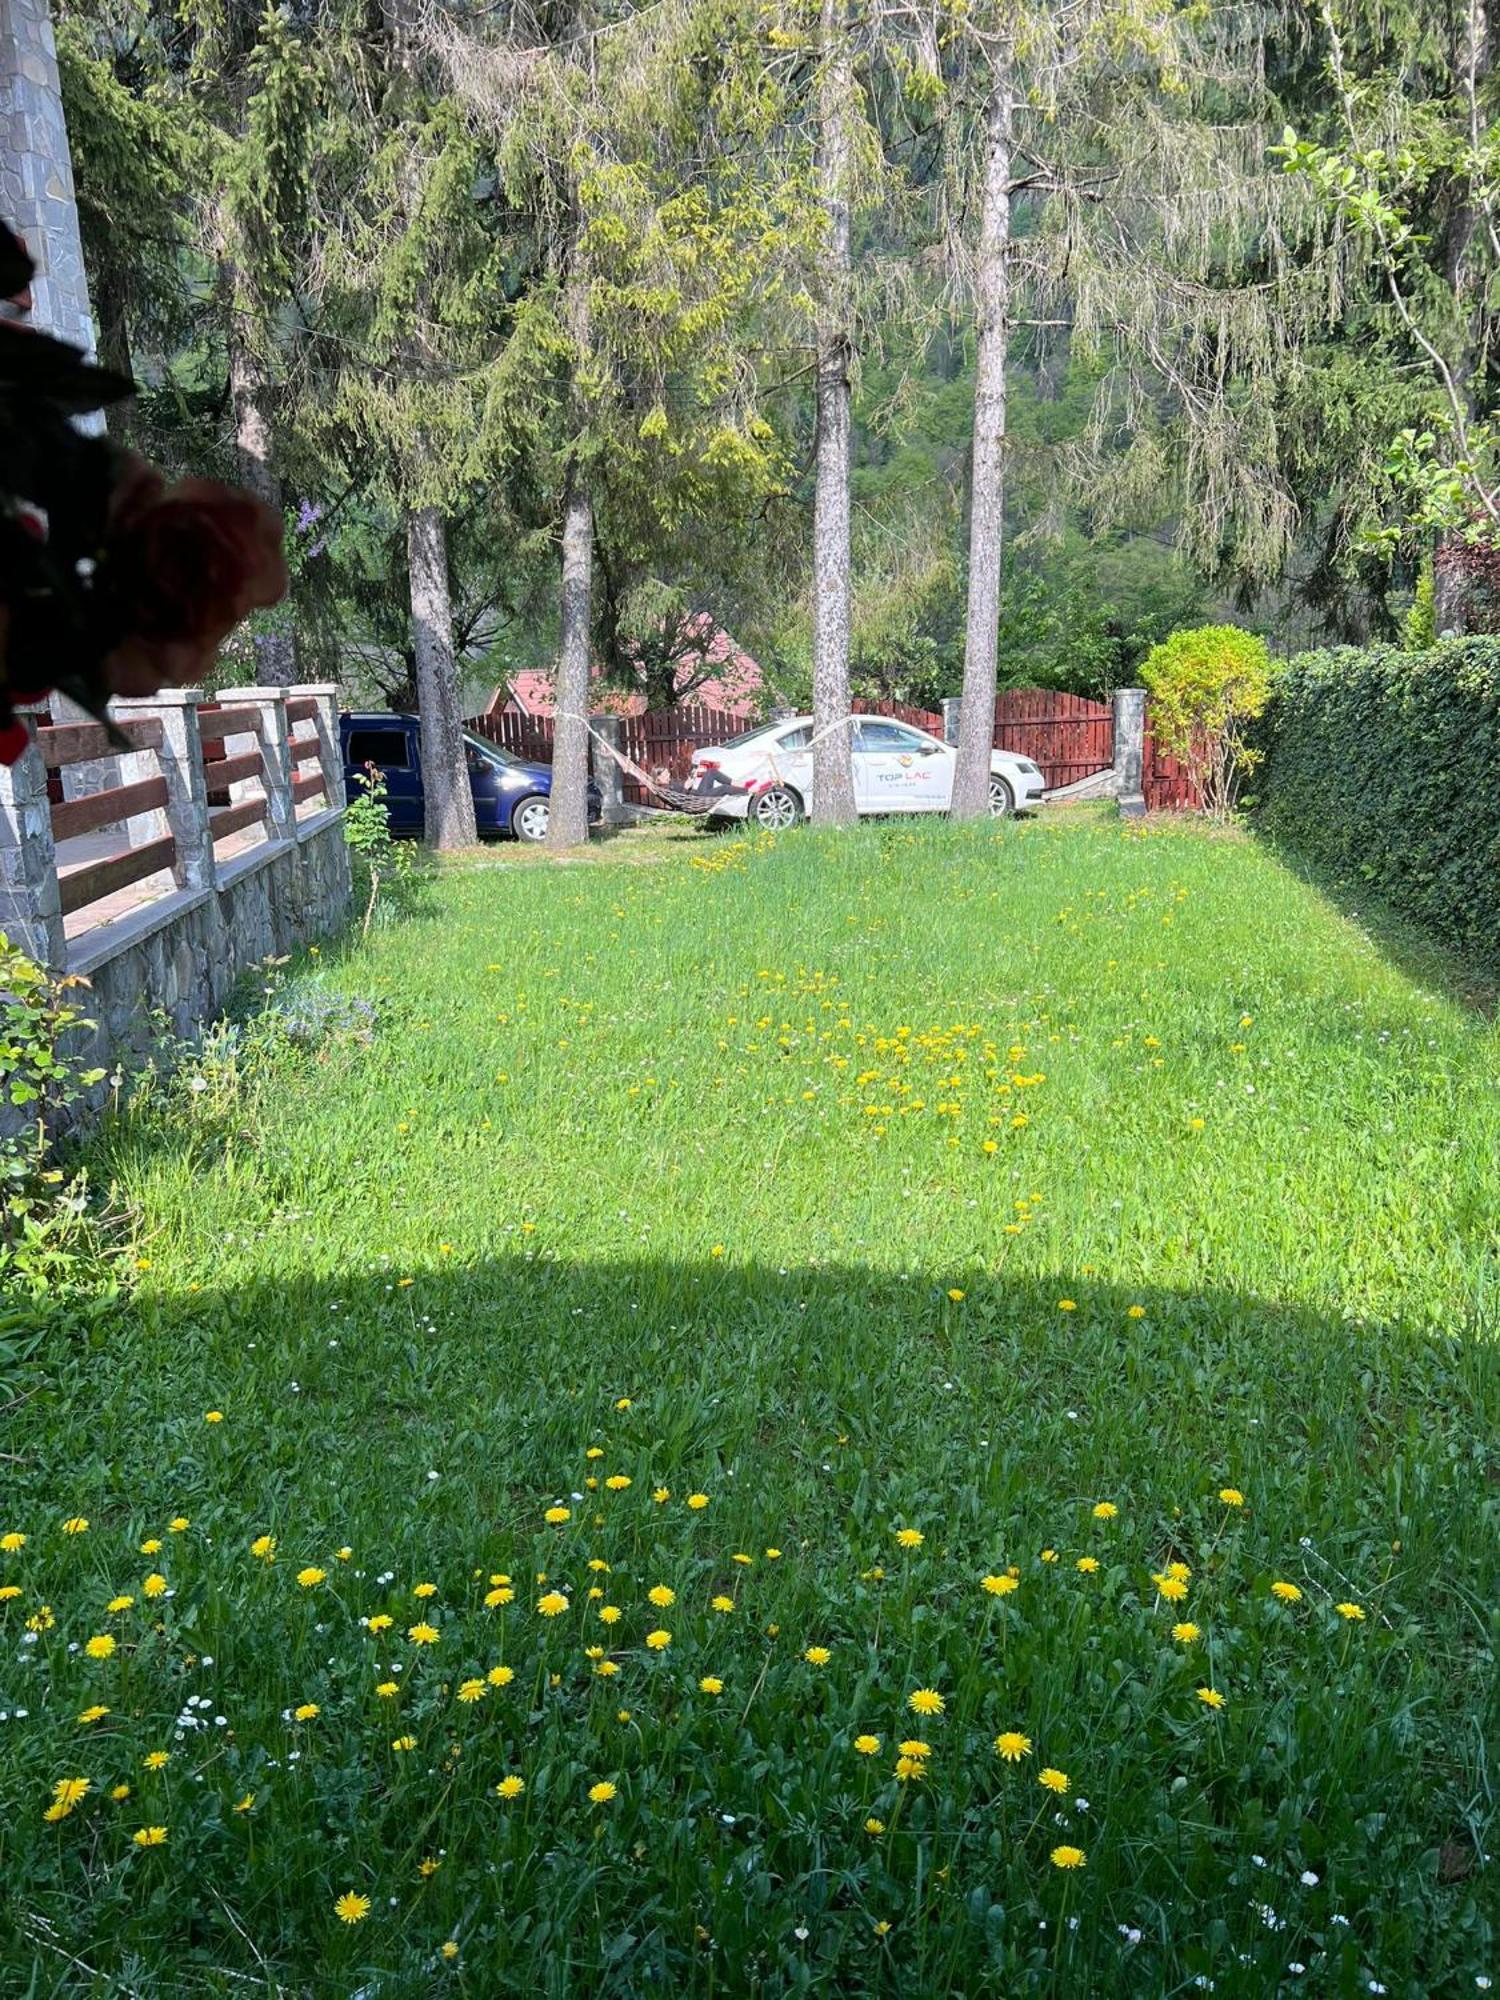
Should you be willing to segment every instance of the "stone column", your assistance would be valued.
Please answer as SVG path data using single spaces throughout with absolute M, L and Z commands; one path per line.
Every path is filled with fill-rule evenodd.
M 0 765 L 0 927 L 12 944 L 37 963 L 57 973 L 66 969 L 66 946 L 60 902 L 45 766 L 36 747 L 29 747 L 13 766 Z
M 67 134 L 64 121 L 49 0 L 0 0 L 0 213 L 24 240 L 38 268 L 32 285 L 34 325 L 92 354 L 95 335 L 90 309 Z
M 258 710 L 260 723 L 258 738 L 242 737 L 226 740 L 226 755 L 232 755 L 231 742 L 246 743 L 257 741 L 261 752 L 267 809 L 265 819 L 267 838 L 274 841 L 295 839 L 294 802 L 291 791 L 291 769 L 286 712 L 287 689 L 280 687 L 256 686 L 223 689 L 217 698 L 226 707 L 250 707 Z M 231 787 L 231 796 L 235 797 L 239 787 Z
M 1143 790 L 1146 711 L 1146 690 L 1135 687 L 1116 689 L 1112 698 L 1113 720 L 1113 762 L 1120 813 L 1128 817 L 1142 816 L 1147 810 Z
M 624 823 L 626 816 L 621 768 L 598 743 L 591 740 L 590 749 L 593 776 L 601 791 L 603 800 L 602 817 L 604 825 L 618 825 Z M 618 715 L 597 712 L 588 718 L 593 730 L 616 750 L 620 746 L 621 728 Z
M 941 702 L 942 724 L 942 734 L 944 742 L 951 746 L 957 746 L 961 702 L 959 698 L 943 698 Z
M 148 698 L 114 700 L 111 711 L 120 722 L 148 718 L 161 723 L 162 740 L 159 751 L 135 752 L 123 759 L 129 782 L 159 774 L 165 779 L 169 798 L 161 814 L 151 816 L 157 823 L 144 839 L 169 830 L 176 842 L 174 877 L 179 891 L 202 892 L 215 886 L 214 861 L 209 823 L 198 712 L 201 689 L 165 688 Z
M 287 691 L 290 698 L 310 698 L 317 702 L 318 711 L 316 720 L 327 799 L 330 807 L 342 810 L 346 804 L 345 772 L 340 723 L 339 690 L 336 682 L 294 685 Z

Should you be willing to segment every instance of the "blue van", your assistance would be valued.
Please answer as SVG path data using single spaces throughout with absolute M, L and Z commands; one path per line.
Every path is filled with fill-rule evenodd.
M 420 757 L 420 726 L 417 716 L 397 713 L 345 713 L 340 720 L 346 787 L 353 798 L 367 766 L 373 763 L 386 778 L 389 827 L 393 836 L 421 836 L 424 829 L 424 799 Z M 529 842 L 541 842 L 547 834 L 552 773 L 550 766 L 525 761 L 512 752 L 466 730 L 463 735 L 474 802 L 477 831 L 481 837 L 508 835 Z M 601 818 L 602 798 L 592 780 L 588 789 L 588 819 L 592 825 Z

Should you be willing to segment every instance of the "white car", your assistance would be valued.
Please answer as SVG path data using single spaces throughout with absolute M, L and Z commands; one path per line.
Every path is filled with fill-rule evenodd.
M 712 816 L 746 818 L 771 830 L 790 827 L 806 815 L 812 776 L 812 718 L 804 716 L 757 726 L 726 742 L 694 752 L 688 790 L 724 794 Z M 858 716 L 851 721 L 851 749 L 857 812 L 861 814 L 947 811 L 951 801 L 956 755 L 953 747 L 913 725 L 881 716 Z M 1041 803 L 1046 787 L 1040 768 L 1025 757 L 997 750 L 991 752 L 989 799 L 990 812 L 998 817 Z

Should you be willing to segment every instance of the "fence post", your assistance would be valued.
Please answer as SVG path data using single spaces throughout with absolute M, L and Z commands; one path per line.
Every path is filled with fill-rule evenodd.
M 958 740 L 961 700 L 955 697 L 941 699 L 942 731 L 943 742 L 951 746 L 956 746 Z
M 266 804 L 266 835 L 270 842 L 295 839 L 294 801 L 291 790 L 291 767 L 286 710 L 287 688 L 276 686 L 249 686 L 221 690 L 217 699 L 226 707 L 250 707 L 258 710 L 260 721 L 258 744 L 261 753 Z M 233 739 L 226 737 L 226 755 Z M 231 786 L 232 799 L 239 788 Z
M 602 747 L 591 739 L 590 745 L 593 774 L 602 794 L 602 820 L 605 825 L 620 825 L 626 820 L 622 769 Z M 597 713 L 589 716 L 590 725 L 613 749 L 620 748 L 621 728 L 619 717 L 613 714 Z
M 330 808 L 343 810 L 347 803 L 337 683 L 301 684 L 288 690 L 289 696 L 313 699 L 317 705 L 316 720 L 326 797 Z
M 67 949 L 61 909 L 46 771 L 40 752 L 33 744 L 10 766 L 0 764 L 0 927 L 12 944 L 42 967 L 58 972 L 65 970 Z
M 1112 695 L 1113 723 L 1113 763 L 1120 814 L 1126 817 L 1141 817 L 1146 811 L 1144 792 L 1144 754 L 1147 695 L 1142 687 L 1117 688 Z
M 215 874 L 197 706 L 202 698 L 202 690 L 165 687 L 152 697 L 116 699 L 111 712 L 121 721 L 146 718 L 158 721 L 163 735 L 159 752 L 132 752 L 124 761 L 129 781 L 151 776 L 151 758 L 156 756 L 169 798 L 159 818 L 176 842 L 173 876 L 178 890 L 192 892 L 215 887 Z

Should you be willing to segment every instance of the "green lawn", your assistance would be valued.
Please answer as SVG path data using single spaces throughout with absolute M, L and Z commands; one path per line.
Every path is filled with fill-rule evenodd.
M 140 1109 L 93 1155 L 138 1216 L 139 1272 L 124 1310 L 57 1329 L 9 1427 L 0 1608 L 0 1987 L 30 1994 L 892 1995 L 1467 1995 L 1500 1978 L 1493 1862 L 1500 1513 L 1498 1032 L 1423 984 L 1249 841 L 1082 817 L 1019 826 L 620 842 L 569 868 L 510 854 L 440 876 L 410 920 L 288 969 L 281 1004 L 304 1010 L 329 991 L 376 1003 L 376 1031 L 265 1054 L 257 1033 Z M 50 1824 L 42 1813 L 64 1777 L 92 1788 Z

